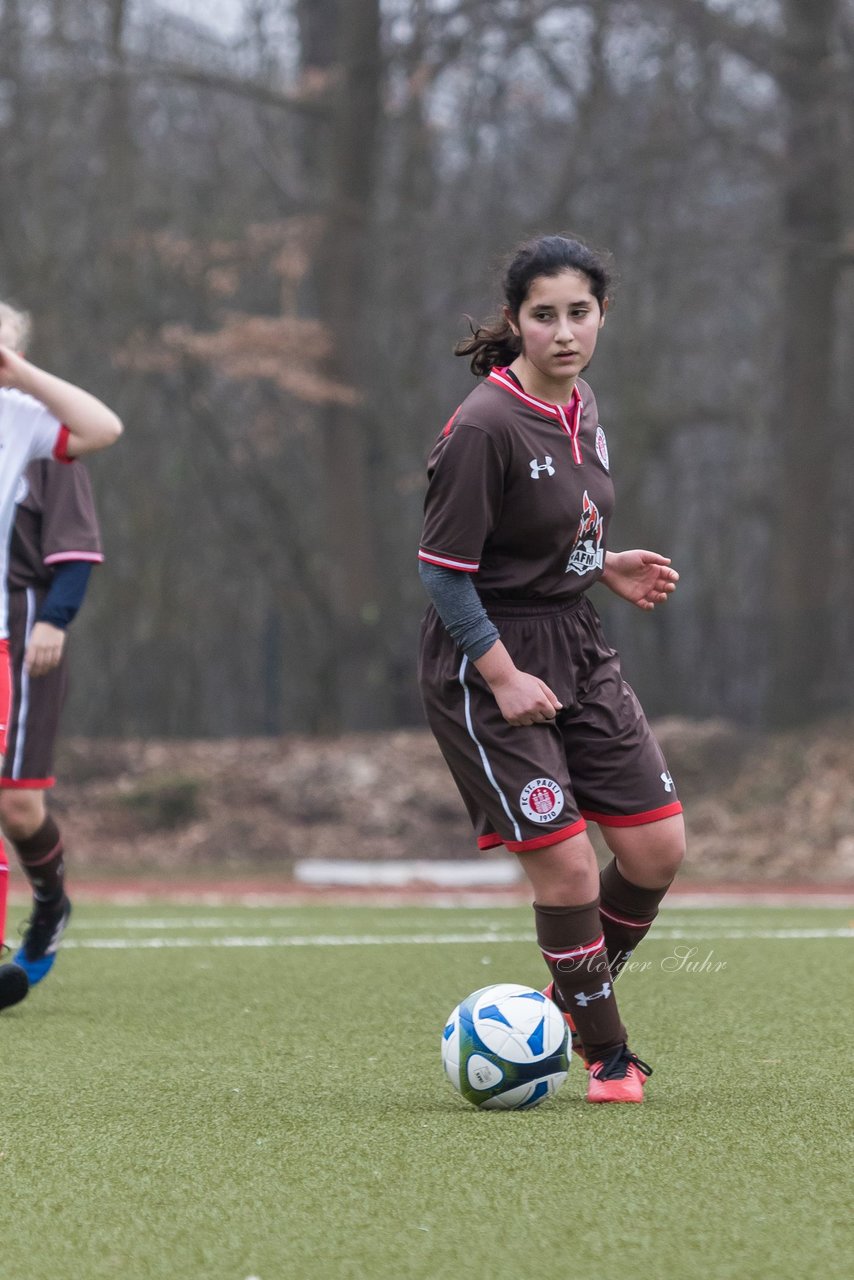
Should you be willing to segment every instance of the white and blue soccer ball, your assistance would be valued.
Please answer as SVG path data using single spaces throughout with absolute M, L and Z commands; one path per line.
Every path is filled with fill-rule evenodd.
M 523 985 L 505 983 L 492 985 L 473 992 L 456 1007 L 448 1018 L 442 1034 L 442 1062 L 448 1079 L 464 1098 L 478 1107 L 486 1109 L 530 1109 L 555 1094 L 567 1077 L 570 1051 L 568 1027 L 561 1012 L 554 1003 L 539 991 Z

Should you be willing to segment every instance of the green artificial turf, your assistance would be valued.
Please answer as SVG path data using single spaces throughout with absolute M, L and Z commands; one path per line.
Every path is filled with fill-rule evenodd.
M 547 976 L 534 944 L 526 908 L 453 909 L 98 907 L 80 904 L 55 971 L 22 1004 L 0 1015 L 5 1087 L 0 1123 L 0 1280 L 161 1280 L 423 1279 L 467 1275 L 503 1280 L 625 1274 L 663 1280 L 847 1278 L 852 1244 L 849 1204 L 851 936 L 798 936 L 850 930 L 850 912 L 826 909 L 666 911 L 617 989 L 634 1047 L 656 1068 L 643 1107 L 590 1107 L 577 1061 L 557 1098 L 528 1113 L 478 1112 L 455 1095 L 441 1071 L 439 1046 L 444 1017 L 469 990 L 500 980 L 541 984 Z M 697 946 L 692 971 L 678 948 Z

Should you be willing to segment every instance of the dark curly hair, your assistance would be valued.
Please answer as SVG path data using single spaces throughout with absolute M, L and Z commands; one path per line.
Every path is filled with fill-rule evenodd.
M 603 310 L 611 281 L 606 256 L 595 251 L 576 239 L 559 235 L 548 235 L 527 241 L 517 247 L 506 265 L 503 282 L 505 302 L 512 316 L 517 316 L 534 280 L 539 277 L 555 276 L 566 270 L 572 270 L 587 277 L 592 293 Z M 453 354 L 470 357 L 471 371 L 477 376 L 487 376 L 492 368 L 510 363 L 520 352 L 521 344 L 505 316 L 501 315 L 476 326 L 469 320 L 472 335 L 458 341 Z

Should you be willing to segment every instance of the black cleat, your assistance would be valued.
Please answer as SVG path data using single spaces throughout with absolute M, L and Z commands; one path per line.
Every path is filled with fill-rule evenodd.
M 24 933 L 22 946 L 14 957 L 14 964 L 24 970 L 31 986 L 42 980 L 50 970 L 55 960 L 58 947 L 71 915 L 71 901 L 64 895 L 56 906 L 36 902 Z

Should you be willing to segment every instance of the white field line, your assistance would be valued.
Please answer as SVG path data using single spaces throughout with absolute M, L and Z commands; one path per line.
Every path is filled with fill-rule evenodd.
M 479 934 L 361 935 L 274 936 L 270 935 L 247 936 L 229 935 L 211 938 L 194 937 L 69 939 L 63 942 L 63 949 L 106 949 L 129 950 L 145 949 L 284 948 L 413 945 L 448 945 L 467 944 L 490 945 L 505 943 L 534 942 L 531 933 L 508 933 L 484 932 Z M 854 937 L 854 928 L 832 929 L 796 929 L 762 930 L 738 929 L 696 932 L 692 930 L 664 930 L 655 934 L 649 941 L 674 941 L 709 942 L 732 940 L 769 940 L 848 939 Z
M 205 929 L 216 930 L 256 927 L 263 930 L 289 928 L 303 921 L 300 912 L 266 913 L 249 920 L 245 913 L 238 915 L 211 915 L 107 917 L 74 917 L 74 932 L 82 930 L 100 932 L 111 930 L 154 931 L 179 929 L 192 931 Z M 688 914 L 664 909 L 650 937 L 661 937 L 669 931 L 702 929 L 709 930 L 735 928 L 724 921 L 698 919 L 693 912 Z M 485 925 L 481 918 L 456 920 L 457 931 L 468 930 L 498 935 L 511 926 L 502 922 Z M 401 921 L 400 929 L 405 932 L 411 925 Z M 716 909 L 710 907 L 710 913 L 718 914 Z M 774 936 L 778 936 L 780 931 L 775 929 Z
M 332 905 L 395 910 L 402 907 L 456 910 L 461 909 L 512 909 L 530 905 L 530 894 L 520 888 L 519 893 L 484 889 L 447 891 L 431 889 L 379 890 L 374 894 L 351 897 L 332 891 L 326 896 L 311 897 L 273 891 L 239 891 L 223 892 L 201 888 L 197 892 L 171 891 L 163 887 L 148 889 L 114 889 L 109 893 L 90 894 L 84 884 L 77 891 L 78 901 L 102 902 L 119 909 L 141 907 L 159 910 L 159 904 L 168 903 L 189 909 L 205 908 L 210 910 L 242 908 L 295 910 L 305 906 L 320 907 Z M 719 908 L 767 908 L 798 909 L 804 907 L 828 909 L 854 909 L 854 890 L 822 892 L 805 888 L 801 890 L 692 891 L 672 890 L 663 911 L 693 912 Z M 30 894 L 12 884 L 9 903 L 14 907 L 31 905 Z
M 74 932 L 105 933 L 111 931 L 155 931 L 185 930 L 191 932 L 206 930 L 257 930 L 265 932 L 272 930 L 286 930 L 294 927 L 299 921 L 292 917 L 269 917 L 258 920 L 247 919 L 245 915 L 236 917 L 206 918 L 202 917 L 162 918 L 141 917 L 124 919 L 86 919 L 74 918 Z M 468 922 L 458 921 L 458 931 L 475 931 L 479 934 L 486 932 L 499 936 L 505 926 L 488 927 L 482 920 Z M 410 925 L 401 921 L 399 938 L 406 941 Z M 387 936 L 392 939 L 396 936 L 391 931 Z
M 74 918 L 74 929 L 103 932 L 107 930 L 159 930 L 180 929 L 193 930 L 235 928 L 250 925 L 257 922 L 247 920 L 245 915 L 229 917 L 225 916 L 215 917 L 147 917 L 84 919 Z M 271 916 L 257 921 L 258 928 L 287 928 L 297 923 L 297 916 Z

